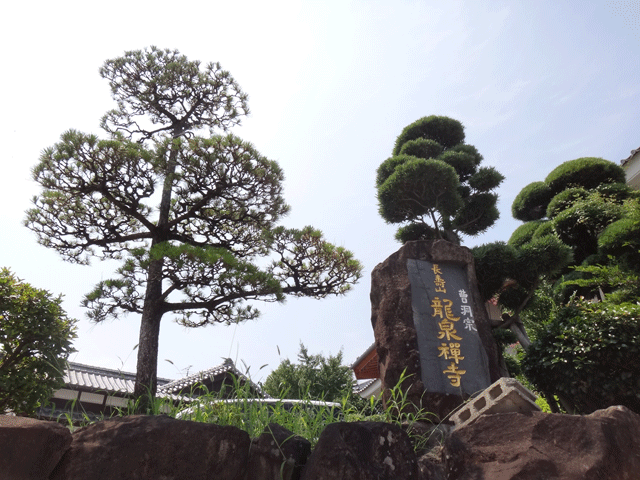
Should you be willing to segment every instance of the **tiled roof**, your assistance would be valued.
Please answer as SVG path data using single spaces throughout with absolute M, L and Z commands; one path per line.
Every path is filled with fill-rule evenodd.
M 216 377 L 225 373 L 231 373 L 239 379 L 249 382 L 254 389 L 266 397 L 270 397 L 262 392 L 259 386 L 255 384 L 238 370 L 232 360 L 227 357 L 222 364 L 217 366 L 162 385 L 158 389 L 158 394 L 171 394 L 176 393 L 202 382 L 207 379 Z
M 354 385 L 352 389 L 353 393 L 358 394 L 362 392 L 378 380 L 379 379 L 373 378 L 375 379 L 369 379 L 359 383 L 354 384 Z
M 133 393 L 136 374 L 132 373 L 85 365 L 77 363 L 69 362 L 68 367 L 65 373 L 64 380 L 68 388 L 99 390 L 112 393 Z M 172 381 L 168 379 L 158 378 L 157 381 L 159 386 L 167 384 Z
M 161 386 L 158 390 L 159 392 L 168 393 L 179 391 L 187 387 L 190 387 L 197 383 L 209 378 L 214 377 L 226 372 L 230 372 L 239 377 L 243 377 L 243 375 L 236 369 L 232 359 L 225 359 L 223 364 L 211 368 L 170 382 Z
M 631 151 L 629 157 L 620 161 L 621 165 L 623 166 L 635 155 L 640 152 L 640 148 L 639 148 Z
M 66 389 L 92 391 L 99 391 L 106 394 L 132 394 L 134 391 L 136 374 L 132 373 L 69 362 L 64 378 Z M 265 396 L 270 397 L 261 391 L 260 387 L 252 382 L 237 369 L 231 359 L 226 359 L 222 364 L 204 371 L 199 372 L 177 380 L 173 380 L 162 378 L 157 378 L 157 395 L 162 396 L 168 396 L 172 397 L 179 392 L 205 380 L 219 376 L 228 372 L 243 380 L 248 381 L 255 390 Z

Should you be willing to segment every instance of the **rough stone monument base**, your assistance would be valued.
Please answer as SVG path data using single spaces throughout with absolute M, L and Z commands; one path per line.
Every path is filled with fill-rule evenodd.
M 383 401 L 388 402 L 393 388 L 404 378 L 400 387 L 405 397 L 408 409 L 419 410 L 433 414 L 429 417 L 433 422 L 446 421 L 449 414 L 471 395 L 479 392 L 501 377 L 497 344 L 494 340 L 485 307 L 478 290 L 472 253 L 468 248 L 455 245 L 444 240 L 408 242 L 373 270 L 371 291 L 372 319 L 383 389 Z M 436 300 L 430 292 L 425 292 L 422 306 L 412 303 L 412 286 L 408 264 L 414 269 L 432 269 L 434 274 L 441 273 L 438 268 L 443 269 L 442 279 L 448 280 L 447 272 L 459 272 L 466 284 L 470 308 L 468 317 L 474 325 L 475 337 L 478 341 L 473 356 L 469 354 L 471 346 L 463 340 L 459 341 L 463 353 L 476 360 L 479 353 L 482 357 L 480 362 L 455 365 L 451 362 L 452 367 L 463 367 L 469 372 L 466 377 L 457 377 L 458 383 L 453 388 L 447 383 L 447 391 L 443 390 L 442 385 L 425 384 L 421 360 L 421 349 L 424 357 L 425 350 L 424 341 L 425 333 L 421 333 L 420 348 L 416 324 L 433 322 L 427 326 L 440 325 L 440 336 L 447 332 L 447 337 L 434 339 L 445 347 L 456 341 L 448 336 L 462 333 L 468 318 L 460 320 L 461 316 L 458 311 L 445 315 L 454 321 L 449 323 L 449 331 L 442 333 L 446 319 L 438 318 L 433 310 L 434 319 L 430 321 L 429 301 L 448 301 L 446 296 L 457 295 L 457 291 L 440 294 Z M 453 376 L 447 376 L 440 366 L 443 360 L 436 351 L 430 354 L 436 362 L 429 360 L 432 375 L 441 371 L 444 382 L 451 381 L 451 386 L 456 383 Z M 483 377 L 483 383 L 472 383 L 479 376 Z M 414 296 L 416 296 L 416 281 L 414 276 Z M 465 391 L 470 385 L 474 385 L 472 391 Z M 426 365 L 423 357 L 422 365 Z

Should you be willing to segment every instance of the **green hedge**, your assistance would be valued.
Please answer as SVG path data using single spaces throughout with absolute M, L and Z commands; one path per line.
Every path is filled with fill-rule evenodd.
M 552 392 L 570 400 L 576 407 L 578 413 L 587 413 L 614 405 L 623 405 L 640 414 L 640 329 L 640 305 L 627 303 L 620 305 L 586 303 L 582 305 L 564 307 L 530 347 L 522 361 L 523 370 L 527 378 L 542 391 Z

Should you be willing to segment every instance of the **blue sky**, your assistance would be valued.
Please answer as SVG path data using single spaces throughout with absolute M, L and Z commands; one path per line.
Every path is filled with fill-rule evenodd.
M 293 211 L 282 223 L 290 227 L 315 226 L 331 241 L 352 250 L 365 267 L 364 277 L 347 296 L 322 300 L 290 299 L 284 304 L 257 305 L 264 314 L 259 320 L 231 327 L 215 326 L 186 331 L 166 316 L 161 327 L 159 376 L 173 378 L 217 365 L 225 356 L 249 367 L 253 378 L 260 381 L 285 358 L 295 359 L 301 341 L 314 353 L 335 354 L 342 349 L 345 361 L 351 363 L 373 342 L 369 298 L 371 270 L 401 246 L 393 239 L 395 227 L 384 223 L 377 213 L 374 185 L 375 170 L 389 155 L 401 128 L 421 117 L 434 114 L 455 117 L 465 125 L 467 142 L 479 148 L 487 166 L 495 166 L 506 178 L 499 190 L 501 219 L 485 235 L 464 240 L 466 246 L 507 239 L 518 223 L 511 218 L 510 207 L 519 190 L 566 160 L 592 155 L 618 162 L 640 145 L 640 1 L 411 1 L 395 0 L 180 2 L 115 1 L 104 4 L 64 1 L 14 3 L 4 9 L 0 38 L 5 47 L 0 85 L 5 96 L 0 126 L 2 145 L 0 188 L 0 264 L 35 286 L 65 295 L 64 308 L 81 322 L 73 361 L 135 371 L 139 319 L 134 317 L 93 326 L 85 318 L 79 301 L 95 282 L 110 276 L 115 264 L 94 262 L 89 268 L 65 263 L 56 253 L 37 244 L 34 235 L 21 224 L 37 186 L 29 177 L 42 149 L 53 144 L 69 128 L 100 134 L 99 119 L 112 105 L 107 84 L 97 73 L 104 60 L 150 45 L 178 49 L 192 59 L 221 62 L 249 95 L 251 114 L 234 132 L 280 163 L 286 175 L 285 196 Z

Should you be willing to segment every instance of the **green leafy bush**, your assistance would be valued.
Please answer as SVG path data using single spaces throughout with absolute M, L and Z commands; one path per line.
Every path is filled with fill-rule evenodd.
M 70 344 L 76 337 L 76 320 L 68 317 L 61 306 L 62 298 L 52 296 L 48 291 L 35 288 L 19 279 L 9 269 L 3 268 L 0 272 L 0 415 L 8 410 L 21 414 L 31 414 L 51 397 L 54 390 L 64 385 L 63 376 L 68 355 L 75 351 Z
M 453 231 L 438 232 L 436 229 L 424 223 L 410 223 L 410 224 L 400 227 L 397 231 L 395 235 L 396 240 L 403 244 L 409 241 L 422 240 L 434 240 L 442 237 L 443 238 L 455 244 L 460 244 L 460 237 Z
M 263 390 L 274 398 L 307 399 L 337 402 L 352 395 L 353 379 L 353 373 L 350 367 L 342 365 L 342 351 L 334 356 L 330 355 L 326 357 L 320 354 L 309 354 L 308 350 L 301 342 L 298 357 L 298 363 L 294 364 L 288 359 L 283 360 L 277 368 L 271 372 L 264 382 Z
M 613 305 L 609 303 L 591 304 L 585 303 L 562 308 L 554 319 L 532 344 L 522 361 L 524 373 L 535 386 L 542 391 L 554 392 L 572 401 L 578 413 L 588 413 L 613 405 L 623 405 L 640 414 L 640 342 L 640 304 Z

